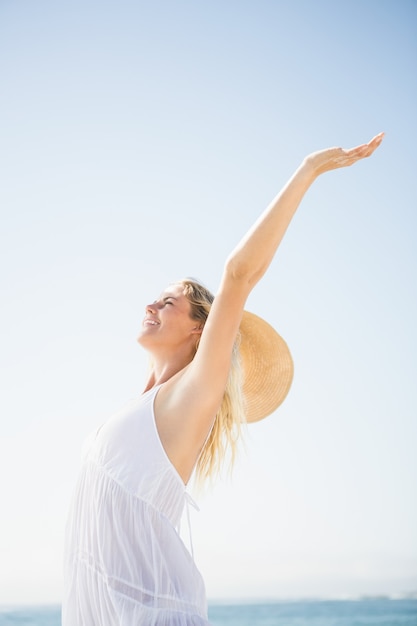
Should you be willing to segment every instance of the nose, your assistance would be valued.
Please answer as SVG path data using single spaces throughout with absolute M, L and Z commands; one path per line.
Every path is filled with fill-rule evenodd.
M 148 313 L 155 314 L 156 312 L 157 304 L 155 301 L 154 303 L 146 305 L 145 308 L 145 312 Z

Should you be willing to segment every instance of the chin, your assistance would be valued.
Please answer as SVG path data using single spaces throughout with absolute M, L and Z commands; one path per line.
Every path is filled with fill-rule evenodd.
M 143 347 L 145 347 L 149 346 L 152 342 L 152 340 L 147 333 L 142 330 L 141 330 L 138 335 L 136 340 L 139 345 Z

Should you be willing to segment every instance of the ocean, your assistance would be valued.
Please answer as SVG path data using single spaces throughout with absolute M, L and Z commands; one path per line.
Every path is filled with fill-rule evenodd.
M 209 616 L 212 626 L 417 626 L 417 599 L 395 599 L 380 598 L 343 601 L 342 600 L 286 601 L 246 604 L 209 604 Z M 60 607 L 7 608 L 0 608 L 0 626 L 60 626 Z

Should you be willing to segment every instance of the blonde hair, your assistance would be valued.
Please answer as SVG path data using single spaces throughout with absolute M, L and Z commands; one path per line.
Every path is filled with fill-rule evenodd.
M 238 336 L 233 347 L 230 371 L 225 390 L 222 403 L 216 415 L 212 429 L 200 454 L 196 468 L 196 480 L 199 485 L 218 475 L 226 462 L 231 470 L 235 461 L 238 441 L 241 436 L 242 425 L 245 421 L 245 410 L 242 390 L 243 380 L 239 349 L 240 336 Z M 191 305 L 191 317 L 199 321 L 204 325 L 209 313 L 214 297 L 212 293 L 199 282 L 191 278 L 187 278 L 178 282 L 184 289 L 184 294 Z

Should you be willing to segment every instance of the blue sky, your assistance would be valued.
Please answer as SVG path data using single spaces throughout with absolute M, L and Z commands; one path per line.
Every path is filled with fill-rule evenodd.
M 415 183 L 417 10 L 414 1 L 299 2 L 97 2 L 5 1 L 0 2 L 0 56 L 2 83 L 0 212 L 1 238 L 0 465 L 3 503 L 0 524 L 0 602 L 47 602 L 60 600 L 63 531 L 83 439 L 125 401 L 141 391 L 147 363 L 135 341 L 145 305 L 171 281 L 186 275 L 197 276 L 216 291 L 225 257 L 308 152 L 331 145 L 354 146 L 385 130 L 384 144 L 372 158 L 349 169 L 324 175 L 309 191 L 267 275 L 250 296 L 247 308 L 270 321 L 287 340 L 295 360 L 295 378 L 289 397 L 276 414 L 248 429 L 246 451 L 241 455 L 232 483 L 225 479 L 212 492 L 200 498 L 200 512 L 192 520 L 196 557 L 211 597 L 336 596 L 369 593 L 400 593 L 417 589 L 416 424 L 416 188 Z

